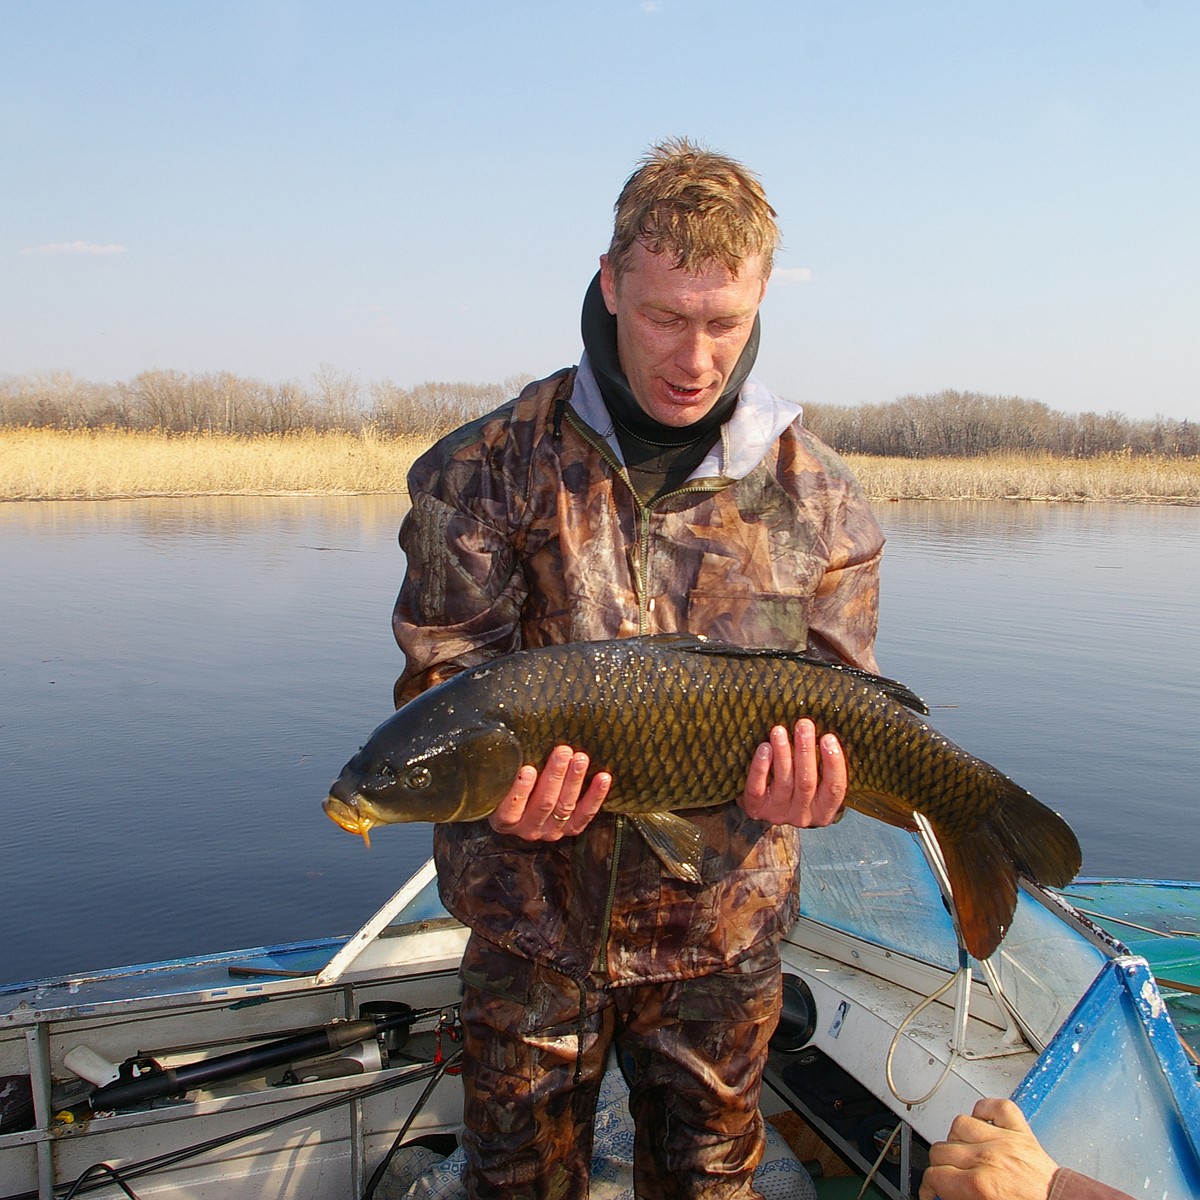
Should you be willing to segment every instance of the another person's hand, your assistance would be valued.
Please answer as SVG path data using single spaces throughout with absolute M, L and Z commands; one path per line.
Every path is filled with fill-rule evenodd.
M 959 1115 L 953 1120 L 947 1140 L 932 1145 L 929 1154 L 930 1166 L 925 1170 L 919 1192 L 921 1200 L 1046 1200 L 1057 1165 L 1039 1143 L 1017 1105 L 1008 1099 L 986 1098 L 977 1102 L 971 1116 Z
M 829 825 L 836 819 L 844 804 L 848 783 L 846 762 L 838 739 L 832 734 L 826 734 L 818 742 L 813 721 L 805 717 L 796 723 L 793 738 L 782 725 L 772 728 L 769 741 L 758 746 L 748 771 L 745 788 L 739 802 L 748 815 L 755 819 L 805 828 Z
M 586 753 L 573 751 L 570 746 L 560 745 L 551 751 L 541 772 L 531 765 L 522 767 L 508 794 L 488 818 L 492 827 L 498 833 L 518 836 L 531 841 L 556 841 L 582 832 L 600 808 L 611 787 L 611 775 L 605 772 L 596 773 L 585 792 L 583 786 L 590 760 Z

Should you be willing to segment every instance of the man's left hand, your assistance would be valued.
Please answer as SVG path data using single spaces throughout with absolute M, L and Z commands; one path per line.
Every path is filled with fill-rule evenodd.
M 826 734 L 818 742 L 813 722 L 805 717 L 797 722 L 792 737 L 782 725 L 772 728 L 769 741 L 758 746 L 748 771 L 745 787 L 739 802 L 748 815 L 755 819 L 805 828 L 830 825 L 842 810 L 848 786 L 847 766 L 836 735 Z

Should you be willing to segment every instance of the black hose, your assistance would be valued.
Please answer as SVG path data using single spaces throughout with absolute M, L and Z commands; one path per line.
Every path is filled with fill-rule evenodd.
M 407 1013 L 385 1018 L 333 1022 L 324 1026 L 261 1045 L 171 1068 L 148 1071 L 136 1077 L 119 1079 L 94 1090 L 87 1099 L 92 1111 L 126 1108 L 161 1098 L 177 1096 L 204 1085 L 262 1072 L 294 1061 L 323 1056 L 363 1041 L 375 1038 L 390 1030 L 411 1025 L 413 1017 L 410 1008 Z
M 89 1167 L 77 1178 L 64 1195 L 62 1200 L 72 1200 L 77 1193 L 82 1190 L 91 1178 L 102 1174 L 106 1175 L 132 1200 L 140 1200 L 136 1193 L 127 1185 L 122 1175 L 108 1163 L 100 1162 Z

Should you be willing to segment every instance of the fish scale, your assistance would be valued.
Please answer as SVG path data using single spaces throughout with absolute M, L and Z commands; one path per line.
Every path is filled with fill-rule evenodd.
M 672 874 L 699 883 L 696 829 L 677 813 L 737 800 L 752 756 L 774 725 L 789 727 L 803 715 L 812 719 L 819 735 L 833 731 L 843 747 L 849 782 L 846 803 L 867 815 L 912 831 L 915 810 L 927 817 L 942 848 L 968 950 L 982 959 L 995 949 L 1012 919 L 1018 874 L 1065 887 L 1081 866 L 1078 842 L 1064 820 L 1003 774 L 936 732 L 922 718 L 924 703 L 901 683 L 789 651 L 747 649 L 679 634 L 563 645 L 516 652 L 461 674 L 419 696 L 383 723 L 345 767 L 325 803 L 327 813 L 344 828 L 365 835 L 376 825 L 402 821 L 481 820 L 506 796 L 522 763 L 542 764 L 552 747 L 564 743 L 589 754 L 591 772 L 609 771 L 613 780 L 604 811 L 628 814 Z
M 545 746 L 565 742 L 590 752 L 593 772 L 605 770 L 615 775 L 607 806 L 611 811 L 638 812 L 655 810 L 679 785 L 662 781 L 686 771 L 692 789 L 687 807 L 703 807 L 726 802 L 740 794 L 750 756 L 774 724 L 790 724 L 800 714 L 812 717 L 820 732 L 838 731 L 838 715 L 854 711 L 854 725 L 840 734 L 853 788 L 916 795 L 934 793 L 959 799 L 970 797 L 971 769 L 977 764 L 898 704 L 851 676 L 829 678 L 829 665 L 795 657 L 774 673 L 772 695 L 764 694 L 760 657 L 722 657 L 710 652 L 673 670 L 663 670 L 652 656 L 614 655 L 613 670 L 587 680 L 575 676 L 569 664 L 543 661 L 543 671 L 528 677 L 527 698 L 556 696 L 555 705 L 529 704 L 515 707 L 512 717 L 526 744 Z M 942 817 L 943 826 L 953 832 L 971 823 L 970 808 L 951 808 Z M 723 731 L 702 759 L 695 755 L 695 737 Z M 925 753 L 903 753 L 919 737 L 929 740 Z M 877 749 L 890 742 L 892 754 L 879 754 Z

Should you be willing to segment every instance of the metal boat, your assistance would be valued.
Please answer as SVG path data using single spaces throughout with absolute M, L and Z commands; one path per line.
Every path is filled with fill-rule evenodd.
M 1200 1196 L 1200 1085 L 1196 1077 L 1200 980 L 1200 884 L 1082 879 L 1058 894 L 1024 883 L 1012 927 L 988 963 L 973 962 L 962 948 L 934 842 L 848 812 L 841 824 L 805 835 L 801 917 L 783 944 L 786 1006 L 772 1049 L 762 1107 L 775 1126 L 821 1140 L 838 1168 L 893 1200 L 915 1196 L 927 1146 L 981 1096 L 1011 1095 L 1055 1159 L 1140 1197 Z M 269 1195 L 345 1200 L 373 1194 L 398 1145 L 452 1154 L 461 1123 L 461 1090 L 456 1076 L 458 969 L 467 932 L 440 906 L 430 862 L 354 935 L 0 986 L 0 1198 L 43 1200 L 122 1186 L 138 1197 L 241 1199 Z M 828 1170 L 817 1192 L 834 1185 Z

